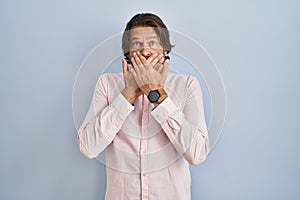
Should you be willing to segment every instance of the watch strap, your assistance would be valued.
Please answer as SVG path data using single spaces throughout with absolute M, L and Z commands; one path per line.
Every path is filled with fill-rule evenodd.
M 165 88 L 160 88 L 156 90 L 160 93 L 160 96 L 158 100 L 157 99 L 157 103 L 159 103 L 159 104 L 168 96 L 165 90 L 163 89 Z

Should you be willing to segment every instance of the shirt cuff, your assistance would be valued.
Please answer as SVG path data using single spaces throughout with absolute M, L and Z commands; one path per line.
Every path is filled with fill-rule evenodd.
M 134 110 L 134 106 L 128 102 L 126 98 L 120 93 L 112 102 L 111 105 L 112 106 L 119 112 L 122 117 L 127 117 L 131 112 L 132 111 Z
M 151 114 L 155 119 L 158 123 L 162 124 L 166 123 L 165 122 L 169 117 L 172 113 L 176 112 L 178 108 L 177 107 L 170 98 L 171 97 L 167 97 L 164 101 L 157 106 L 151 112 Z

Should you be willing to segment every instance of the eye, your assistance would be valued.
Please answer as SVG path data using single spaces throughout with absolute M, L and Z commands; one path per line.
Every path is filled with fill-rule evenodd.
M 141 47 L 141 42 L 133 42 L 132 45 L 132 47 L 137 48 Z
M 156 47 L 157 46 L 157 42 L 153 40 L 149 42 L 149 46 L 152 47 Z

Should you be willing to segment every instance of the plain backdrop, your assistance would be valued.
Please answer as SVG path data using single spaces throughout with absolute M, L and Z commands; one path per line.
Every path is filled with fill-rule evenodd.
M 13 1 L 3 0 L 0 3 L 0 98 L 0 129 L 1 133 L 0 146 L 0 199 L 15 200 L 67 200 L 99 200 L 104 198 L 105 186 L 105 167 L 96 160 L 90 160 L 81 155 L 77 147 L 76 139 L 77 135 L 72 112 L 72 90 L 77 72 L 83 60 L 95 46 L 110 36 L 122 32 L 126 22 L 135 14 L 141 12 L 152 12 L 158 14 L 172 30 L 176 30 L 185 34 L 204 46 L 217 65 L 224 82 L 227 98 L 227 114 L 221 137 L 204 164 L 191 168 L 192 178 L 192 200 L 266 200 L 296 200 L 300 199 L 300 143 L 300 105 L 300 55 L 300 2 L 295 0 L 279 1 L 233 1 L 115 1 L 43 0 Z

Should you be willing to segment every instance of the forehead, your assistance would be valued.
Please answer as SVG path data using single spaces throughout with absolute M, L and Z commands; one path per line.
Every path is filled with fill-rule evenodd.
M 142 38 L 142 39 L 145 38 L 151 38 L 155 37 L 158 38 L 158 37 L 153 27 L 134 27 L 134 28 L 129 31 L 131 31 L 130 33 L 131 39 Z

